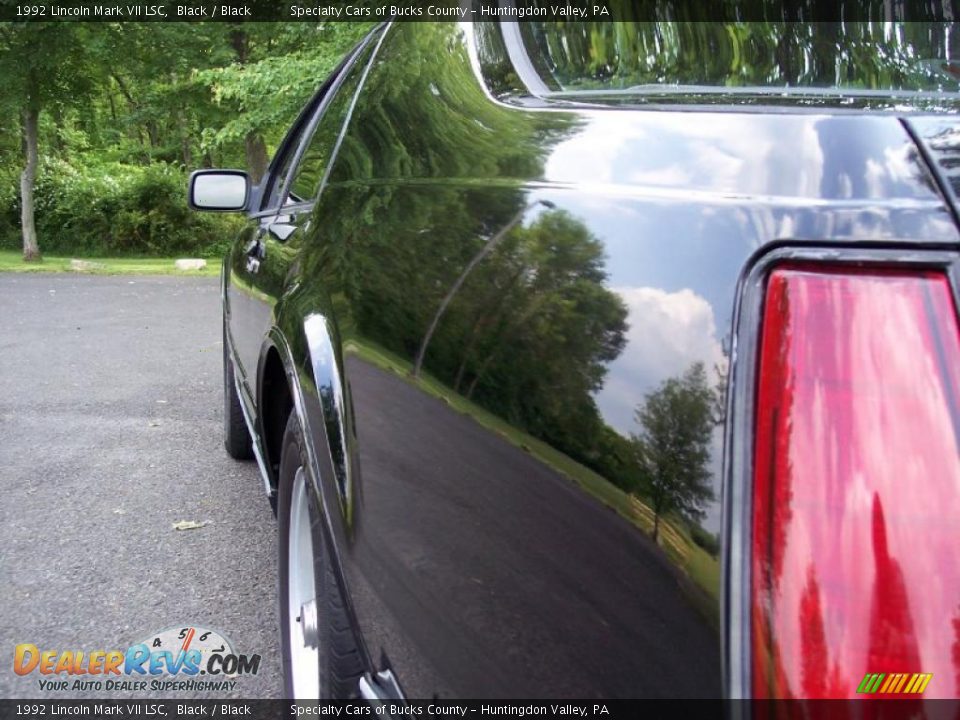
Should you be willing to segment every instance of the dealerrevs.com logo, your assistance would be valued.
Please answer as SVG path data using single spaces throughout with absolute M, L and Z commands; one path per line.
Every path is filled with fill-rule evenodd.
M 31 642 L 15 645 L 13 666 L 16 675 L 27 676 L 37 673 L 38 688 L 43 691 L 229 691 L 235 689 L 237 676 L 258 674 L 261 658 L 259 654 L 237 654 L 227 639 L 217 631 L 186 624 L 165 629 L 125 649 L 101 650 L 68 650 L 42 649 Z

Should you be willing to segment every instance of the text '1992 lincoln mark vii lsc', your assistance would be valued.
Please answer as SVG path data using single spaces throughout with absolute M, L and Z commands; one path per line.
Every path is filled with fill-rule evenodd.
M 960 336 L 957 317 L 960 163 L 960 29 L 923 14 L 889 22 L 558 22 L 388 23 L 374 28 L 325 81 L 281 144 L 264 179 L 254 185 L 243 171 L 199 170 L 191 176 L 190 203 L 195 209 L 242 212 L 247 222 L 225 258 L 222 275 L 226 449 L 236 459 L 256 458 L 278 517 L 281 634 L 287 694 L 295 698 L 763 698 L 952 697 L 960 695 L 960 568 L 955 558 L 960 502 Z M 904 676 L 884 691 L 873 678 Z

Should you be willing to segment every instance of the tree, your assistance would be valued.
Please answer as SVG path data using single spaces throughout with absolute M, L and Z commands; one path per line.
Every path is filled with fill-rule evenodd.
M 420 344 L 414 363 L 412 374 L 414 378 L 419 378 L 424 358 L 431 339 L 441 318 L 452 300 L 472 271 L 521 220 L 526 212 L 537 204 L 542 204 L 547 207 L 555 207 L 552 202 L 540 200 L 529 204 L 520 209 L 508 223 L 490 238 L 470 260 L 451 286 L 441 302 Z
M 258 182 L 268 167 L 268 141 L 290 126 L 292 120 L 350 48 L 372 27 L 372 23 L 295 23 L 288 25 L 277 23 L 230 23 L 225 26 L 225 41 L 233 53 L 232 63 L 194 72 L 194 82 L 209 89 L 215 102 L 231 110 L 216 129 L 205 128 L 203 142 L 206 149 L 242 141 L 247 168 L 254 182 Z
M 654 514 L 653 540 L 657 541 L 660 518 L 666 513 L 677 512 L 695 521 L 704 517 L 703 506 L 713 498 L 708 466 L 713 426 L 714 393 L 708 385 L 703 363 L 694 363 L 682 376 L 667 379 L 655 390 L 647 394 L 643 404 L 636 409 L 635 417 L 642 430 L 631 437 L 640 472 L 640 484 L 647 496 Z
M 321 240 L 304 249 L 301 259 L 305 271 L 324 277 L 341 330 L 413 361 L 422 357 L 421 372 L 469 397 L 474 403 L 627 487 L 631 444 L 604 425 L 593 395 L 603 383 L 608 363 L 624 348 L 627 310 L 618 294 L 609 289 L 604 244 L 581 220 L 557 208 L 533 212 L 531 195 L 522 182 L 502 182 L 504 178 L 541 178 L 550 149 L 580 127 L 575 117 L 550 113 L 525 116 L 491 103 L 473 77 L 459 31 L 454 25 L 396 25 L 366 83 L 314 214 L 322 220 Z M 368 193 L 355 190 L 366 179 L 407 178 L 436 179 L 433 183 L 371 182 Z M 470 178 L 470 182 L 450 182 L 452 178 Z
M 93 48 L 110 70 L 87 114 L 93 118 L 92 145 L 99 150 L 115 151 L 119 158 L 138 163 L 161 161 L 193 168 L 200 145 L 200 133 L 204 127 L 221 125 L 225 120 L 224 113 L 214 102 L 209 88 L 195 80 L 194 75 L 211 67 L 224 66 L 234 61 L 235 52 L 228 42 L 227 25 L 219 23 L 101 23 L 100 34 L 104 48 Z M 107 62 L 111 56 L 123 61 Z
M 86 60 L 85 47 L 89 30 L 85 23 L 19 23 L 0 26 L 0 74 L 5 84 L 4 103 L 14 106 L 9 109 L 20 118 L 21 142 L 24 164 L 20 180 L 21 222 L 23 257 L 26 262 L 40 260 L 40 251 L 35 222 L 34 191 L 39 161 L 40 114 L 45 108 L 59 107 L 86 94 L 92 86 L 94 70 Z

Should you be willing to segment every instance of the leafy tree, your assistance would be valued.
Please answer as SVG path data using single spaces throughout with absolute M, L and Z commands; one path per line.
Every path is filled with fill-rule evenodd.
M 0 23 L 0 111 L 14 122 L 0 123 L 0 246 L 23 246 L 26 258 L 37 259 L 40 249 L 90 253 L 134 252 L 215 251 L 213 238 L 231 236 L 233 222 L 225 216 L 187 216 L 182 200 L 185 171 L 197 166 L 246 166 L 255 177 L 264 169 L 269 155 L 309 97 L 370 24 L 358 23 L 33 23 Z
M 0 103 L 7 113 L 19 117 L 23 156 L 23 169 L 20 180 L 22 246 L 24 259 L 28 261 L 40 260 L 40 250 L 36 231 L 34 193 L 39 163 L 40 113 L 45 110 L 61 111 L 65 105 L 86 96 L 92 89 L 97 67 L 90 60 L 87 50 L 91 31 L 85 23 L 17 23 L 0 25 L 0 74 L 6 86 Z
M 473 401 L 627 487 L 636 473 L 629 470 L 630 444 L 604 424 L 591 394 L 602 384 L 607 364 L 622 351 L 627 311 L 618 295 L 608 289 L 604 245 L 578 218 L 537 201 L 521 185 L 501 181 L 506 178 L 540 177 L 551 147 L 577 129 L 579 120 L 567 115 L 514 113 L 490 103 L 475 81 L 456 26 L 439 24 L 397 24 L 366 84 L 316 209 L 318 239 L 304 247 L 302 262 L 305 270 L 325 279 L 342 333 L 357 334 L 415 362 L 422 348 L 422 370 L 470 397 Z M 382 182 L 417 177 L 421 182 Z
M 262 176 L 268 165 L 268 139 L 278 139 L 323 80 L 336 66 L 346 53 L 371 28 L 371 23 L 322 23 L 318 24 L 234 23 L 225 25 L 224 41 L 234 53 L 230 63 L 196 71 L 192 82 L 207 87 L 216 105 L 230 111 L 216 127 L 206 127 L 203 133 L 203 146 L 208 149 L 238 142 L 243 142 L 247 168 L 256 183 Z
M 642 487 L 654 513 L 653 539 L 657 541 L 660 518 L 666 513 L 677 512 L 693 520 L 700 520 L 704 515 L 703 506 L 713 498 L 708 466 L 713 426 L 714 393 L 708 385 L 703 363 L 694 363 L 682 376 L 667 379 L 655 390 L 646 395 L 644 403 L 636 409 L 635 417 L 642 430 L 632 437 Z
M 194 74 L 213 67 L 226 65 L 233 61 L 234 53 L 225 36 L 225 26 L 221 24 L 187 23 L 101 23 L 102 42 L 106 46 L 100 55 L 108 69 L 107 81 L 103 84 L 89 113 L 94 119 L 91 138 L 100 152 L 113 150 L 119 160 L 136 163 L 147 163 L 156 160 L 191 168 L 200 149 L 200 135 L 206 125 L 218 125 L 227 119 L 213 100 L 209 88 L 195 81 Z

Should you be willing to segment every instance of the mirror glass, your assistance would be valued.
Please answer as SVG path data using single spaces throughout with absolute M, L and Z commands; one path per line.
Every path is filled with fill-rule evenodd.
M 199 209 L 220 210 L 241 210 L 245 206 L 248 189 L 248 179 L 244 173 L 236 172 L 216 172 L 198 173 L 192 179 L 191 199 L 194 206 Z

